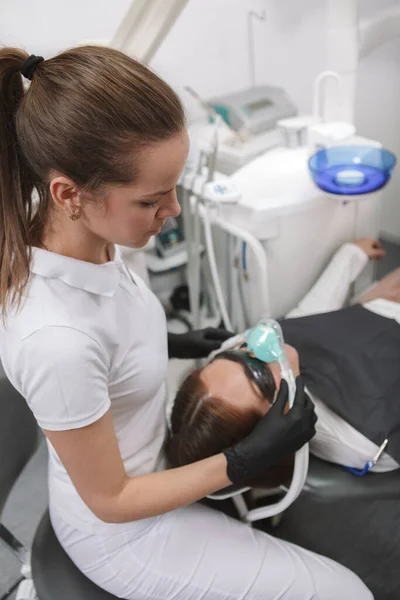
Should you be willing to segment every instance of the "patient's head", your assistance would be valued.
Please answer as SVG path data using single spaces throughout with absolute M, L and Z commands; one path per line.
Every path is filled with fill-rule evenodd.
M 280 384 L 280 370 L 278 365 L 274 363 L 270 365 L 253 359 L 253 364 L 243 352 L 225 352 L 218 355 L 211 363 L 189 375 L 178 390 L 171 416 L 171 435 L 167 445 L 167 454 L 172 466 L 180 466 L 200 460 L 219 453 L 247 436 L 264 414 L 268 412 L 272 404 L 276 390 Z M 298 374 L 298 357 L 295 350 L 287 347 L 287 352 L 295 374 Z

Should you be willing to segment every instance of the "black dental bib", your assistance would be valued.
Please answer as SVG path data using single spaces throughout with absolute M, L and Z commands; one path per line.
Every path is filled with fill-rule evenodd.
M 400 325 L 393 319 L 383 317 L 359 305 L 332 312 L 298 318 L 282 320 L 280 324 L 282 328 L 285 342 L 295 347 L 299 353 L 301 374 L 309 391 L 314 394 L 336 413 L 369 439 L 380 446 L 387 437 L 389 441 L 386 451 L 400 464 Z

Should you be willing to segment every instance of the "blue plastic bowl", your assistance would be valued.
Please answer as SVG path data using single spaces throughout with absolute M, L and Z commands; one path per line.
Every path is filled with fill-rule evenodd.
M 392 152 L 379 148 L 364 146 L 339 146 L 320 150 L 309 159 L 308 164 L 310 173 L 317 186 L 322 190 L 333 194 L 346 195 L 358 195 L 372 192 L 384 187 L 390 178 L 396 162 L 396 157 Z

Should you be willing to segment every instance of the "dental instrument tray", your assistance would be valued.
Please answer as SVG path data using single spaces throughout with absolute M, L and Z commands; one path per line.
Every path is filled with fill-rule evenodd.
M 366 146 L 337 146 L 319 150 L 308 161 L 309 170 L 312 178 L 320 189 L 329 193 L 339 195 L 357 195 L 370 193 L 383 188 L 390 179 L 396 162 L 396 156 L 386 149 Z

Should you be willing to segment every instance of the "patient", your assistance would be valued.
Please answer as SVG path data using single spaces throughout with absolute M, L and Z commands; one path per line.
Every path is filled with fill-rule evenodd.
M 280 372 L 277 364 L 267 364 L 254 359 L 256 366 L 250 367 L 247 354 L 244 347 L 242 351 L 225 352 L 220 354 L 204 368 L 196 370 L 183 382 L 176 396 L 171 416 L 171 435 L 167 444 L 167 453 L 170 463 L 174 466 L 182 466 L 218 453 L 239 441 L 250 433 L 258 421 L 270 408 L 280 381 Z M 270 487 L 276 487 L 291 479 L 293 463 L 293 456 L 286 456 L 250 484 L 257 485 L 261 484 Z M 293 348 L 285 346 L 295 376 L 299 373 L 298 354 Z
M 286 349 L 294 374 L 301 372 L 316 407 L 317 416 L 316 435 L 310 444 L 310 451 L 325 460 L 360 469 L 373 458 L 386 437 L 390 442 L 372 472 L 381 472 L 400 468 L 400 401 L 400 354 L 400 269 L 395 270 L 370 289 L 352 307 L 344 308 L 351 285 L 369 260 L 382 257 L 384 253 L 379 243 L 372 239 L 363 239 L 351 244 L 345 244 L 336 254 L 313 288 L 292 312 L 281 323 L 285 339 L 293 344 L 297 350 L 286 344 Z M 257 422 L 270 408 L 281 379 L 279 366 L 275 363 L 250 363 L 246 352 L 220 353 L 211 363 L 189 375 L 178 391 L 171 415 L 171 434 L 167 444 L 167 453 L 172 466 L 184 465 L 220 452 L 249 434 Z M 264 474 L 262 480 L 264 484 L 275 486 L 285 482 L 290 476 L 293 457 L 285 457 L 281 463 Z

